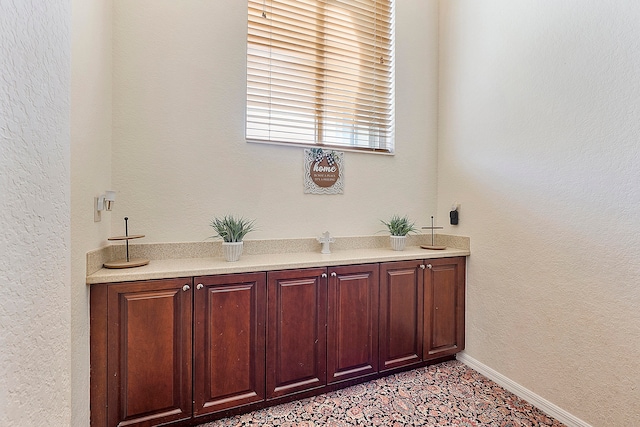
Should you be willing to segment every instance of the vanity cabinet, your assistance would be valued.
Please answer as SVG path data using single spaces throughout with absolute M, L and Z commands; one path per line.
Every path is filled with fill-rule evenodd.
M 265 375 L 266 273 L 250 273 L 213 276 L 194 277 L 194 382 L 193 411 L 194 417 L 265 400 Z
M 329 384 L 377 373 L 378 367 L 378 323 L 379 301 L 379 264 L 365 264 L 350 266 L 332 267 L 328 268 L 328 308 L 327 331 L 327 380 Z
M 96 285 L 91 288 L 91 410 L 92 426 L 150 426 L 182 420 L 265 400 L 265 330 L 266 272 L 190 278 Z
M 385 263 L 381 264 L 380 299 L 380 359 L 379 370 L 382 371 L 414 365 L 423 361 L 428 361 L 454 355 L 464 349 L 465 335 L 465 257 L 460 257 L 445 258 Z
M 464 348 L 465 257 L 445 258 L 310 268 L 91 285 L 91 423 L 93 427 L 176 425 L 191 425 L 225 415 L 251 410 L 291 400 L 296 396 L 316 394 L 451 357 Z
M 308 268 L 310 269 L 275 271 L 267 273 L 268 286 L 267 303 L 268 308 L 266 361 L 267 369 L 266 382 L 268 399 L 321 387 L 326 384 L 326 354 L 327 276 L 325 268 Z
M 424 279 L 420 261 L 399 261 L 395 262 L 382 263 L 380 267 L 380 298 L 379 341 L 380 350 L 379 371 L 384 371 L 419 364 L 423 359 L 423 318 L 424 314 L 423 287 Z
M 378 347 L 378 328 L 379 264 L 358 265 L 268 272 L 267 370 L 267 398 L 269 399 L 322 387 L 329 384 L 377 373 Z
M 191 278 L 93 286 L 91 294 L 91 409 L 93 426 L 111 426 L 130 425 L 145 426 L 190 419 L 192 410 L 191 396 L 192 380 L 192 301 Z
M 423 272 L 424 278 L 424 320 L 423 359 L 429 360 L 455 354 L 463 350 L 465 341 L 465 260 L 462 256 L 453 258 L 444 258 L 424 261 L 425 268 Z

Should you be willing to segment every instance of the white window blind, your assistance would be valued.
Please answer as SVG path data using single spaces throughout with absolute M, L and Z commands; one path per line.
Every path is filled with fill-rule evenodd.
M 394 70 L 393 37 L 394 23 L 393 0 L 248 0 L 247 101 L 246 136 L 248 141 L 333 147 L 343 149 L 394 152 L 394 95 L 393 74 Z

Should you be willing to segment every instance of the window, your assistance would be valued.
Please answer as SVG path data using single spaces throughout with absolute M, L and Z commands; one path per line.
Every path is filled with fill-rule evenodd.
M 394 148 L 393 31 L 394 21 L 393 0 L 248 0 L 247 102 L 246 135 L 248 141 L 383 152 L 392 153 Z

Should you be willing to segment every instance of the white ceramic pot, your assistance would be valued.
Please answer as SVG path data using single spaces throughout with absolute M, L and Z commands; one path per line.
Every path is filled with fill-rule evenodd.
M 393 250 L 400 251 L 404 250 L 406 244 L 407 236 L 395 236 L 391 235 L 390 238 L 391 246 Z
M 222 242 L 222 247 L 224 256 L 227 261 L 231 262 L 238 261 L 242 253 L 243 249 L 243 242 L 242 241 L 238 242 Z

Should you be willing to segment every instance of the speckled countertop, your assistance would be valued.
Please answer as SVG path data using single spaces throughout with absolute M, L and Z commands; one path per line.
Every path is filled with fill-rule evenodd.
M 321 245 L 314 239 L 286 239 L 245 241 L 244 253 L 238 262 L 226 262 L 222 256 L 220 242 L 211 242 L 142 244 L 130 245 L 130 257 L 150 259 L 149 265 L 125 269 L 110 269 L 102 268 L 102 264 L 107 261 L 124 258 L 124 245 L 111 245 L 87 253 L 87 284 L 93 284 L 194 276 L 277 270 L 394 261 L 449 257 L 470 255 L 469 239 L 461 236 L 437 235 L 436 244 L 446 246 L 445 250 L 431 250 L 419 248 L 421 244 L 428 244 L 425 234 L 409 237 L 407 248 L 401 252 L 390 249 L 388 236 L 372 236 L 337 238 L 335 243 L 331 245 L 332 254 L 320 254 Z

